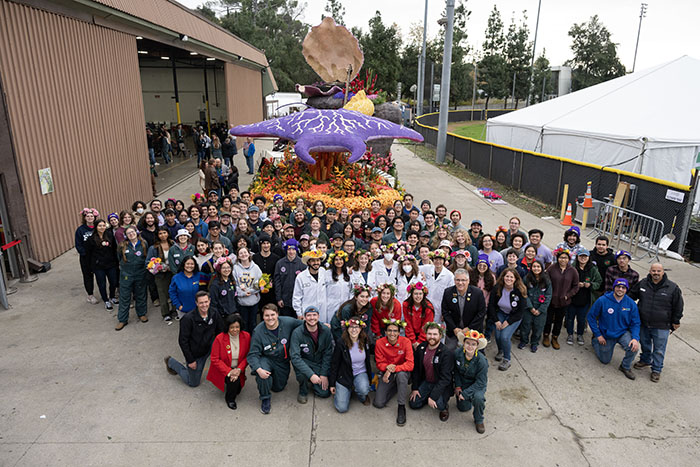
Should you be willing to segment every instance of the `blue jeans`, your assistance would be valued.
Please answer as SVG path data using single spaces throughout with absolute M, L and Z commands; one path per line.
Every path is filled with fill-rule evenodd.
M 201 164 L 202 160 L 206 159 L 205 158 L 205 154 L 206 154 L 204 150 L 200 150 L 198 151 L 197 152 L 197 158 L 198 156 L 197 162 L 198 166 Z
M 457 399 L 457 407 L 459 411 L 464 412 L 469 411 L 473 406 L 473 417 L 475 423 L 483 423 L 484 419 L 485 400 L 485 396 L 484 392 L 474 392 L 469 388 L 461 390 L 464 400 Z
M 209 355 L 208 354 L 195 360 L 196 362 L 196 369 L 194 370 L 190 369 L 189 366 L 184 365 L 172 357 L 168 361 L 168 367 L 176 371 L 184 383 L 191 387 L 195 387 L 199 386 L 204 368 Z
M 94 273 L 102 300 L 102 301 L 106 302 L 110 299 L 115 298 L 116 289 L 118 285 L 119 275 L 118 267 L 114 267 L 109 269 L 95 269 Z M 109 282 L 109 295 L 107 292 L 107 279 Z
M 664 357 L 667 343 L 670 333 L 670 329 L 662 329 L 650 328 L 642 326 L 640 332 L 640 338 L 641 350 L 640 361 L 652 365 L 652 372 L 661 373 L 663 366 Z
M 587 323 L 586 319 L 588 310 L 591 305 L 577 306 L 570 305 L 566 312 L 566 327 L 568 336 L 574 334 L 574 318 L 576 321 L 576 335 L 582 336 L 586 329 Z
M 254 156 L 250 157 L 246 156 L 245 158 L 248 169 L 248 173 L 254 173 Z
M 334 405 L 336 409 L 339 413 L 344 413 L 348 411 L 352 390 L 353 389 L 363 403 L 369 392 L 370 387 L 367 373 L 363 372 L 353 377 L 353 388 L 346 388 L 344 385 L 336 382 L 335 390 Z
M 508 322 L 509 324 L 504 330 L 495 330 L 494 335 L 497 345 L 499 351 L 503 352 L 503 359 L 510 361 L 511 357 L 511 340 L 512 336 L 520 324 L 522 320 L 519 320 L 513 323 Z M 498 321 L 503 322 L 508 320 L 509 315 L 500 311 L 497 313 Z
M 148 150 L 149 154 L 149 160 L 151 164 L 151 165 L 155 165 L 156 162 L 154 149 L 153 148 L 149 148 Z
M 240 314 L 244 324 L 243 329 L 244 330 L 252 335 L 257 322 L 258 308 L 258 304 L 250 306 L 244 306 L 239 304 L 238 311 Z
M 428 403 L 428 400 L 432 391 L 436 384 L 437 383 L 431 383 L 427 381 L 423 381 L 419 386 L 418 390 L 419 392 L 418 396 L 413 400 L 409 400 L 409 406 L 413 409 L 417 409 L 421 408 Z M 447 402 L 443 394 L 435 401 L 437 406 L 438 410 L 442 411 L 447 409 Z
M 596 337 L 592 337 L 592 346 L 601 363 L 607 364 L 611 361 L 616 343 L 619 344 L 625 351 L 625 356 L 623 359 L 621 364 L 622 368 L 629 370 L 637 353 L 630 350 L 629 346 L 632 339 L 630 332 L 627 331 L 617 339 L 610 338 L 606 338 L 606 345 L 601 345 Z

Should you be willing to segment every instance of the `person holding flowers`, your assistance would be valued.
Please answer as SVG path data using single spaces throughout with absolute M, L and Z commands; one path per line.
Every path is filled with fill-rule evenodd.
M 228 256 L 221 256 L 216 259 L 213 265 L 215 273 L 209 284 L 209 290 L 211 302 L 210 308 L 224 318 L 238 312 L 238 305 L 236 297 L 236 285 L 233 279 L 233 262 Z
M 439 417 L 441 421 L 445 422 L 449 419 L 448 402 L 452 394 L 452 385 L 454 361 L 454 351 L 448 350 L 441 340 L 444 335 L 444 328 L 437 323 L 431 321 L 424 324 L 422 331 L 426 337 L 426 341 L 419 344 L 414 350 L 414 366 L 412 374 L 412 389 L 409 399 L 409 406 L 413 409 L 419 409 L 427 404 L 430 408 L 439 410 Z
M 236 262 L 233 269 L 233 278 L 236 285 L 236 292 L 238 299 L 238 308 L 244 323 L 244 329 L 252 335 L 257 323 L 258 307 L 260 299 L 260 287 L 259 282 L 262 277 L 262 273 L 260 269 L 252 260 L 250 252 L 246 246 L 238 249 Z
M 476 431 L 482 435 L 485 431 L 484 421 L 485 393 L 487 389 L 488 362 L 484 354 L 478 351 L 483 350 L 487 344 L 486 338 L 478 331 L 466 328 L 457 334 L 459 345 L 455 353 L 454 378 L 454 391 L 457 402 L 457 407 L 460 412 L 467 412 L 473 408 L 473 416 Z
M 331 320 L 331 328 L 335 342 L 342 337 L 343 329 L 342 324 L 354 316 L 359 317 L 363 322 L 367 323 L 371 322 L 373 312 L 373 308 L 370 303 L 371 289 L 368 285 L 355 284 L 352 289 L 353 297 L 341 305 L 338 310 L 333 316 Z
M 348 411 L 351 395 L 353 390 L 363 405 L 367 406 L 371 403 L 369 394 L 370 388 L 369 376 L 371 372 L 370 347 L 366 321 L 357 316 L 353 316 L 341 323 L 343 328 L 341 338 L 337 340 L 332 357 L 329 375 L 329 383 L 330 391 L 334 396 L 334 406 L 339 413 L 344 413 Z
M 377 296 L 371 299 L 370 303 L 373 309 L 371 321 L 371 333 L 377 338 L 381 337 L 385 335 L 385 320 L 401 320 L 402 314 L 402 304 L 395 298 L 396 288 L 394 284 L 390 283 L 382 283 L 377 288 Z
M 406 412 L 405 407 L 408 397 L 408 383 L 410 375 L 414 368 L 413 349 L 409 339 L 399 334 L 406 325 L 405 321 L 386 319 L 384 323 L 386 327 L 386 336 L 378 340 L 375 347 L 375 357 L 377 368 L 380 373 L 375 397 L 374 406 L 378 408 L 384 408 L 393 395 L 397 394 L 398 409 L 396 422 L 398 426 L 404 426 L 406 422 Z
M 426 341 L 425 328 L 425 324 L 434 320 L 434 310 L 433 305 L 428 299 L 428 290 L 422 282 L 417 282 L 407 286 L 408 297 L 403 303 L 403 316 L 406 323 L 405 330 L 406 337 L 410 340 L 414 350 L 421 343 Z
M 159 299 L 159 304 L 163 320 L 168 324 L 172 323 L 170 307 L 168 300 L 168 291 L 173 274 L 169 267 L 168 259 L 170 250 L 174 243 L 170 237 L 169 230 L 163 226 L 157 227 L 156 238 L 156 242 L 148 249 L 147 256 L 148 260 L 147 269 L 154 279 Z
M 338 311 L 342 304 L 351 298 L 352 294 L 352 286 L 346 263 L 349 256 L 345 251 L 342 250 L 329 254 L 329 269 L 326 273 L 326 312 L 320 316 L 321 323 L 329 324 L 332 318 Z

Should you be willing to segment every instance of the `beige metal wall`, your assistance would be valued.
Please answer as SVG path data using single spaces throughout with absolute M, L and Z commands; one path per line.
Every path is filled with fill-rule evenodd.
M 34 258 L 49 261 L 72 247 L 80 209 L 85 206 L 95 206 L 102 215 L 130 206 L 135 199 L 149 199 L 151 193 L 140 79 L 135 38 L 119 32 L 6 1 L 0 0 L 0 65 L 14 139 L 19 170 L 29 217 L 30 241 Z M 37 170 L 46 167 L 52 168 L 55 191 L 47 195 L 41 194 Z
M 229 63 L 225 63 L 225 69 L 228 119 L 229 123 L 236 125 L 253 123 L 263 120 L 263 115 L 262 77 L 260 72 L 252 70 Z

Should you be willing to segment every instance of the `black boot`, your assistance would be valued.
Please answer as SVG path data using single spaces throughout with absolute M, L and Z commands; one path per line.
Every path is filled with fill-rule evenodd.
M 398 409 L 396 422 L 398 426 L 404 426 L 406 422 L 406 412 L 405 405 L 398 405 Z
M 227 401 L 227 405 L 231 410 L 235 410 L 237 409 L 237 405 L 235 400 L 229 400 L 231 401 Z

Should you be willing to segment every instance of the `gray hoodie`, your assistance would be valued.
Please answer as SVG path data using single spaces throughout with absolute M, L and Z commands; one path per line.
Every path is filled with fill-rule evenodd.
M 259 281 L 262 277 L 262 273 L 259 267 L 251 261 L 250 267 L 243 267 L 238 261 L 234 265 L 232 274 L 235 280 L 238 301 L 241 306 L 252 306 L 257 304 L 260 300 L 260 294 Z M 250 295 L 246 294 L 250 291 Z

